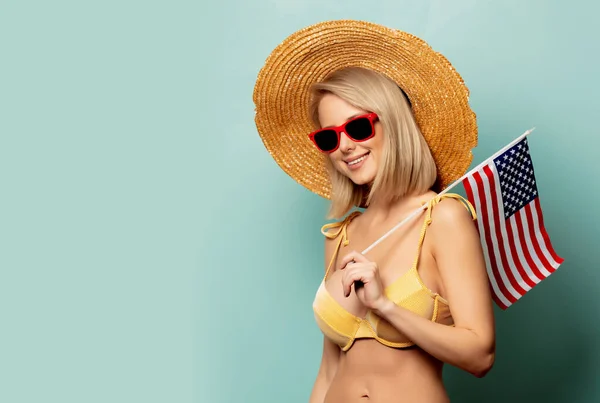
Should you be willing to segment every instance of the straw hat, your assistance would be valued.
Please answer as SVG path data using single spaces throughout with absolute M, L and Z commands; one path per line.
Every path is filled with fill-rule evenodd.
M 256 110 L 255 123 L 264 145 L 280 167 L 296 181 L 314 193 L 329 199 L 331 195 L 331 186 L 324 162 L 325 156 L 315 148 L 308 135 L 314 128 L 308 113 L 309 87 L 340 68 L 351 66 L 368 68 L 384 74 L 396 82 L 409 97 L 416 120 L 431 150 L 438 169 L 438 184 L 443 189 L 464 174 L 472 161 L 471 149 L 477 145 L 477 130 L 476 117 L 468 103 L 469 92 L 461 77 L 444 56 L 436 52 L 424 41 L 408 33 L 368 22 L 351 20 L 336 20 L 311 25 L 292 34 L 274 49 L 259 72 L 253 95 Z

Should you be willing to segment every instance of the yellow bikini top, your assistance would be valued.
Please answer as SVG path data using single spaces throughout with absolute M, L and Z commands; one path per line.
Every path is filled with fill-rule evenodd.
M 358 317 L 345 310 L 328 292 L 325 285 L 329 271 L 338 254 L 341 244 L 347 245 L 349 242 L 346 230 L 352 219 L 361 213 L 355 211 L 342 221 L 324 225 L 321 230 L 326 237 L 333 239 L 339 236 L 339 241 L 314 299 L 313 308 L 317 324 L 325 336 L 339 346 L 343 351 L 347 351 L 357 338 L 372 338 L 387 346 L 398 348 L 411 347 L 415 344 L 385 320 L 369 310 L 364 317 Z M 392 302 L 434 322 L 454 326 L 448 303 L 443 297 L 427 288 L 420 277 L 417 269 L 422 245 L 427 228 L 431 221 L 431 213 L 432 207 L 445 197 L 451 197 L 463 201 L 466 207 L 470 212 L 475 221 L 476 213 L 470 202 L 457 194 L 444 194 L 431 199 L 426 208 L 426 218 L 421 230 L 416 256 L 410 269 L 386 287 L 384 291 L 386 295 Z M 337 231 L 326 231 L 337 227 Z

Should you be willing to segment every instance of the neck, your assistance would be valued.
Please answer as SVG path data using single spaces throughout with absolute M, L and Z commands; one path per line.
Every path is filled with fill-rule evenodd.
M 371 223 L 376 224 L 385 222 L 391 219 L 396 220 L 411 213 L 416 209 L 420 207 L 422 202 L 429 200 L 435 193 L 429 191 L 421 194 L 410 194 L 393 200 L 385 199 L 376 195 L 373 196 L 371 202 L 363 214 Z

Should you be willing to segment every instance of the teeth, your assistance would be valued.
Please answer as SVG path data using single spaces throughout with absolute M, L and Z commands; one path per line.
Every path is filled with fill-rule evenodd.
M 365 159 L 368 155 L 368 154 L 365 155 L 357 159 L 347 163 L 349 164 L 347 165 L 353 165 L 358 163 Z

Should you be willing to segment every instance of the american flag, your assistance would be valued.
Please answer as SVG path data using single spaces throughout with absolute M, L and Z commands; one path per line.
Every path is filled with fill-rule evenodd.
M 554 272 L 564 260 L 556 254 L 544 225 L 542 211 L 527 139 L 524 135 L 516 143 L 475 170 L 462 181 L 469 200 L 475 207 L 478 217 L 478 228 L 494 301 L 501 309 L 505 310 L 536 285 Z

